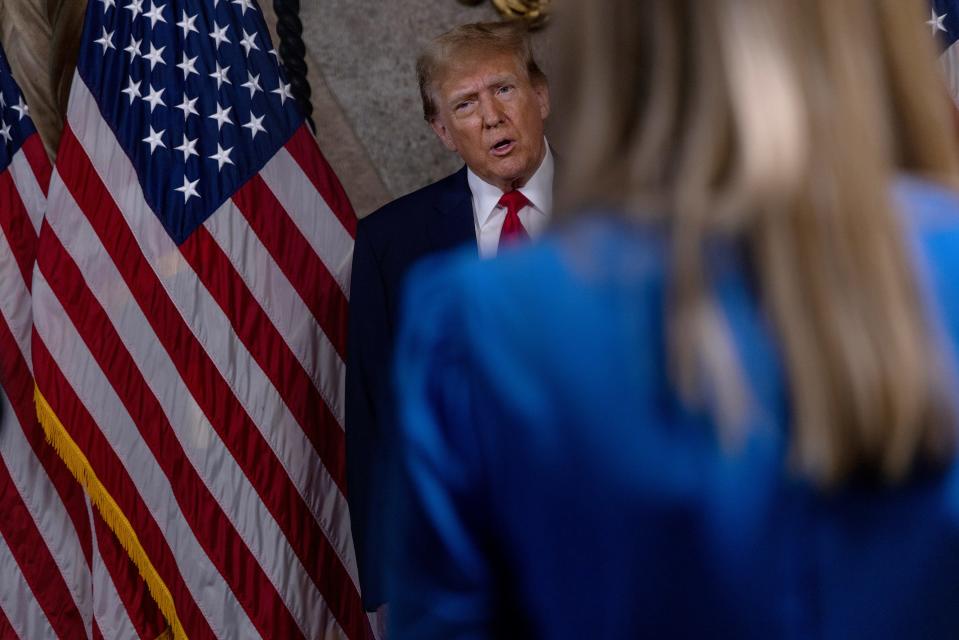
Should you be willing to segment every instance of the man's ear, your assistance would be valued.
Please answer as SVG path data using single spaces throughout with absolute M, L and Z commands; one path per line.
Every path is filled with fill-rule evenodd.
M 546 120 L 550 112 L 550 96 L 548 82 L 543 81 L 533 83 L 534 94 L 536 94 L 540 109 L 541 119 Z
M 456 146 L 447 128 L 439 116 L 434 116 L 430 121 L 430 125 L 437 136 L 447 149 L 451 151 L 457 151 Z

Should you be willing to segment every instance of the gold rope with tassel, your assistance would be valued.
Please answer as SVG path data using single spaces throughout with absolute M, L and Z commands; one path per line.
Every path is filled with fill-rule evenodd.
M 82 486 L 141 574 L 153 599 L 170 626 L 168 630 L 162 633 L 156 640 L 186 640 L 187 636 L 178 617 L 171 593 L 150 561 L 129 521 L 98 478 L 87 458 L 69 434 L 39 389 L 35 387 L 35 402 L 39 421 L 50 443 L 71 472 Z

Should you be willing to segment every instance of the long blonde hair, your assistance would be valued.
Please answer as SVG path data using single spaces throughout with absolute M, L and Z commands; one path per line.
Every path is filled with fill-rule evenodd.
M 563 201 L 571 209 L 606 204 L 668 223 L 674 245 L 668 325 L 674 380 L 686 401 L 703 402 L 706 389 L 716 391 L 721 432 L 733 433 L 749 390 L 729 372 L 737 371 L 735 352 L 711 293 L 703 255 L 704 244 L 721 236 L 748 247 L 762 299 L 782 348 L 791 397 L 791 460 L 802 474 L 827 487 L 856 473 L 869 472 L 892 482 L 903 478 L 923 455 L 950 452 L 953 414 L 944 389 L 894 202 L 893 183 L 903 171 L 955 185 L 957 161 L 947 93 L 936 71 L 934 47 L 918 0 L 593 0 L 566 3 L 560 50 L 561 95 L 569 118 L 569 155 Z

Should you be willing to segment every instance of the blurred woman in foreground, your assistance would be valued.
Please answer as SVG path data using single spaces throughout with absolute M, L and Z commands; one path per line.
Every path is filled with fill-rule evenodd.
M 955 462 L 957 338 L 959 334 L 959 200 L 949 188 L 955 184 L 954 134 L 920 0 L 598 0 L 565 4 L 562 76 L 570 81 L 564 107 L 573 114 L 565 183 L 569 222 L 544 243 L 483 264 L 462 256 L 424 265 L 412 280 L 396 370 L 402 424 L 391 640 L 500 637 L 545 638 L 937 638 L 959 636 L 959 470 Z

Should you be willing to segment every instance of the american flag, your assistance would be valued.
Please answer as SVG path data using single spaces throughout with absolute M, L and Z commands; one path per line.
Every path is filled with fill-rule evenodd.
M 361 605 L 345 497 L 343 399 L 345 328 L 355 217 L 343 191 L 317 147 L 291 95 L 258 6 L 253 0 L 90 0 L 86 14 L 79 59 L 39 244 L 33 283 L 34 336 L 33 351 L 38 411 L 47 434 L 136 563 L 176 638 L 369 638 L 372 626 Z
M 47 442 L 36 418 L 30 353 L 31 317 L 30 288 L 39 232 L 51 173 L 50 165 L 4 53 L 0 47 L 0 638 L 156 638 L 166 626 L 148 595 L 145 585 L 102 518 L 92 510 L 81 488 Z

